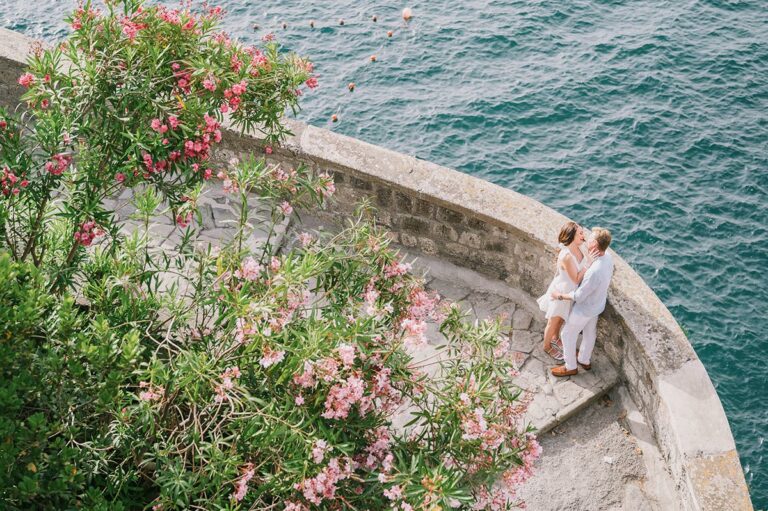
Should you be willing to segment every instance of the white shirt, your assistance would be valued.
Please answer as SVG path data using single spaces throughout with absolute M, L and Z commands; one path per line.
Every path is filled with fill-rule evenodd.
M 597 258 L 587 271 L 579 287 L 574 291 L 565 295 L 569 297 L 574 303 L 571 313 L 586 317 L 592 317 L 597 316 L 604 311 L 607 299 L 607 295 L 614 267 L 611 255 L 608 252 Z

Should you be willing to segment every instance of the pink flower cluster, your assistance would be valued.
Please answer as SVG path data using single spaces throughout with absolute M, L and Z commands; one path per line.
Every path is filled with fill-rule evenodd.
M 191 211 L 185 214 L 179 213 L 176 216 L 175 220 L 177 225 L 181 228 L 185 228 L 191 223 L 193 216 Z
M 239 188 L 237 182 L 232 179 L 226 172 L 222 170 L 217 175 L 218 178 L 222 180 L 222 185 L 224 193 L 234 193 L 238 192 Z
M 239 317 L 236 322 L 236 331 L 235 336 L 236 340 L 240 343 L 244 343 L 248 342 L 248 337 L 257 333 L 257 331 L 252 324 L 245 319 Z
M 221 104 L 220 110 L 223 114 L 230 110 L 234 113 L 239 108 L 241 101 L 241 96 L 245 93 L 247 86 L 247 82 L 243 79 L 242 81 L 233 85 L 224 91 L 224 95 L 226 102 Z M 233 60 L 233 67 L 237 61 L 238 66 L 242 64 L 238 61 Z M 233 54 L 233 59 L 236 59 L 236 54 Z
M 91 244 L 95 238 L 104 234 L 104 231 L 96 225 L 94 221 L 90 220 L 82 223 L 79 230 L 74 234 L 74 238 L 79 245 L 88 246 Z
M 325 440 L 320 439 L 316 441 L 312 449 L 312 458 L 314 463 L 318 464 L 322 463 L 325 455 L 330 449 L 330 448 Z
M 176 83 L 177 87 L 185 94 L 189 94 L 191 91 L 191 80 L 192 76 L 190 72 L 181 69 L 181 65 L 175 61 L 171 66 Z
M 524 448 L 520 455 L 523 464 L 516 469 L 506 471 L 503 475 L 502 480 L 509 490 L 520 486 L 530 478 L 533 474 L 533 466 L 535 462 L 542 454 L 542 449 L 534 433 L 526 433 L 525 438 L 526 443 Z
M 325 197 L 329 197 L 334 194 L 336 190 L 335 185 L 331 176 L 327 173 L 319 174 L 319 178 L 323 181 L 322 182 L 316 191 Z
M 27 72 L 23 74 L 22 74 L 18 80 L 18 83 L 23 86 L 28 88 L 32 86 L 35 82 L 35 77 L 32 73 Z
M 405 334 L 404 342 L 408 345 L 413 346 L 420 346 L 426 343 L 426 329 L 427 325 L 426 320 L 433 318 L 436 306 L 440 298 L 436 293 L 430 293 L 418 287 L 411 289 L 408 298 L 408 305 L 405 316 L 400 322 L 400 326 L 403 330 Z M 407 266 L 397 262 L 399 268 L 393 268 L 388 271 L 385 267 L 385 275 L 390 274 L 395 274 Z
M 0 191 L 3 195 L 7 196 L 11 194 L 16 195 L 20 194 L 20 190 L 27 187 L 30 182 L 26 179 L 21 179 L 12 172 L 8 166 L 4 166 L 0 174 Z
M 481 449 L 484 451 L 497 449 L 504 441 L 509 430 L 502 425 L 496 424 L 488 425 L 485 416 L 485 412 L 482 407 L 477 407 L 470 413 L 466 414 L 463 418 L 461 426 L 463 431 L 462 439 L 467 440 L 481 440 Z
M 94 9 L 96 10 L 90 9 L 86 10 L 81 5 L 75 12 L 73 16 L 73 20 L 71 25 L 74 30 L 81 30 L 83 21 L 89 21 L 95 18 L 100 15 L 100 9 Z
M 123 16 L 120 20 L 120 25 L 121 25 L 123 34 L 129 39 L 129 41 L 133 42 L 137 36 L 139 31 L 146 28 L 146 24 L 137 23 L 127 16 Z
M 306 247 L 310 245 L 311 244 L 313 240 L 313 236 L 309 233 L 305 232 L 303 232 L 298 235 L 298 240 L 302 246 L 302 247 Z
M 217 86 L 215 77 L 212 75 L 208 75 L 203 81 L 203 87 L 208 90 L 212 92 L 215 91 Z
M 145 381 L 139 383 L 139 387 L 146 390 L 139 392 L 139 399 L 142 401 L 156 401 L 161 399 L 165 394 L 165 389 L 162 387 L 153 385 Z
M 199 139 L 195 140 L 187 140 L 184 144 L 184 155 L 190 158 L 198 158 L 206 161 L 209 157 L 209 153 L 212 143 L 219 143 L 222 138 L 220 127 L 220 123 L 214 118 L 205 113 L 204 118 L 205 124 L 198 127 L 203 133 Z
M 325 410 L 321 416 L 327 419 L 345 419 L 349 414 L 353 405 L 360 402 L 359 411 L 361 416 L 365 415 L 366 411 L 372 406 L 370 397 L 364 397 L 366 386 L 364 381 L 358 375 L 352 375 L 342 382 L 331 387 L 325 402 Z
M 424 321 L 411 318 L 407 318 L 402 321 L 400 325 L 405 334 L 404 341 L 405 345 L 414 348 L 425 345 L 427 343 L 426 334 L 427 323 Z
M 181 11 L 178 9 L 169 9 L 164 6 L 157 6 L 157 14 L 160 19 L 170 24 L 175 25 L 181 25 L 182 23 Z
M 227 391 L 234 388 L 234 384 L 233 379 L 238 379 L 241 375 L 240 369 L 237 366 L 233 367 L 228 367 L 221 375 L 222 382 L 214 388 L 216 395 L 214 398 L 215 402 L 220 403 L 228 400 L 228 396 Z
M 294 485 L 295 489 L 300 490 L 306 500 L 316 505 L 320 505 L 324 499 L 330 500 L 334 499 L 337 489 L 337 483 L 348 478 L 353 474 L 356 465 L 354 461 L 349 458 L 344 458 L 344 465 L 343 468 L 338 458 L 332 458 L 324 469 L 316 476 L 312 478 L 306 479 L 301 482 Z
M 258 280 L 261 276 L 262 267 L 254 258 L 249 256 L 243 260 L 239 269 L 234 272 L 235 277 L 246 280 L 253 281 Z
M 386 426 L 381 426 L 369 432 L 368 445 L 365 450 L 366 454 L 362 455 L 360 460 L 367 469 L 372 470 L 376 469 L 380 464 L 382 468 L 382 476 L 391 471 L 393 467 L 394 456 L 391 452 L 390 448 L 392 441 L 391 435 L 389 430 Z M 386 478 L 380 476 L 380 481 Z
M 253 463 L 249 463 L 241 468 L 241 475 L 235 484 L 235 491 L 232 498 L 238 502 L 242 501 L 247 493 L 249 481 L 255 476 L 255 469 Z
M 260 360 L 260 365 L 265 368 L 269 368 L 271 366 L 280 363 L 283 359 L 284 361 L 285 351 L 281 350 L 275 350 L 268 346 L 264 346 L 262 356 Z
M 61 175 L 64 171 L 70 164 L 72 160 L 71 156 L 59 153 L 61 154 L 56 154 L 51 157 L 51 161 L 46 162 L 44 167 L 46 171 L 53 175 Z
M 170 125 L 170 129 L 175 129 L 179 126 L 179 122 L 177 116 L 168 116 L 168 124 L 163 123 L 159 118 L 153 118 L 150 124 L 151 129 L 161 134 L 164 134 L 168 132 Z

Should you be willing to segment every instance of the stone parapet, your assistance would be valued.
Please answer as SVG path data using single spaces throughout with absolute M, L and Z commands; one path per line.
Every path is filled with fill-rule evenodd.
M 390 229 L 398 243 L 506 282 L 535 297 L 543 293 L 552 276 L 556 251 L 555 236 L 567 218 L 530 198 L 457 171 L 298 122 L 290 122 L 294 135 L 270 156 L 271 160 L 292 166 L 306 164 L 318 172 L 328 172 L 336 178 L 337 193 L 332 206 L 317 214 L 331 222 L 352 214 L 357 202 L 367 197 L 378 210 L 378 222 Z M 752 510 L 751 502 L 730 428 L 715 390 L 705 370 L 678 324 L 664 305 L 636 272 L 621 257 L 615 256 L 616 268 L 609 295 L 609 306 L 599 322 L 599 344 L 620 371 L 630 393 L 647 420 L 666 459 L 686 510 Z M 20 34 L 0 29 L 0 105 L 14 106 L 22 89 L 16 84 L 31 41 Z M 241 135 L 228 131 L 216 157 L 225 162 L 230 156 L 262 151 L 262 139 L 257 135 Z
M 535 297 L 543 293 L 552 277 L 557 248 L 555 236 L 567 218 L 531 198 L 474 177 L 431 163 L 302 123 L 291 122 L 294 135 L 270 156 L 271 161 L 291 166 L 302 164 L 335 177 L 337 192 L 332 206 L 317 215 L 331 223 L 352 215 L 358 202 L 367 198 L 376 209 L 378 222 L 392 231 L 395 242 L 514 285 Z M 694 510 L 751 510 L 752 506 L 730 428 L 719 399 L 705 369 L 675 319 L 644 281 L 624 260 L 614 253 L 615 272 L 609 294 L 609 304 L 599 323 L 599 342 L 613 363 L 619 368 L 629 391 L 646 418 L 667 461 L 685 507 Z M 230 131 L 223 142 L 221 158 L 262 150 L 259 135 L 242 136 Z

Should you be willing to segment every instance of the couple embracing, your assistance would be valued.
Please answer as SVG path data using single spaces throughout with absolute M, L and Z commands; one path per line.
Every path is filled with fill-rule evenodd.
M 552 374 L 559 377 L 576 375 L 580 366 L 586 370 L 591 370 L 591 357 L 596 338 L 598 317 L 605 307 L 608 289 L 613 271 L 612 256 L 606 252 L 611 241 L 611 233 L 605 228 L 594 228 L 588 240 L 583 228 L 574 222 L 568 222 L 561 228 L 558 239 L 561 249 L 556 262 L 557 272 L 546 293 L 537 300 L 548 321 L 544 333 L 544 351 L 561 364 L 552 369 Z M 579 333 L 583 333 L 581 347 L 577 351 L 577 340 Z

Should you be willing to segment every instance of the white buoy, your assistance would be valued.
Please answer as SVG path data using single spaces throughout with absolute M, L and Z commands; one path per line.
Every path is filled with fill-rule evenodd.
M 404 8 L 402 12 L 402 16 L 405 21 L 409 21 L 412 18 L 413 14 L 411 9 L 407 7 L 405 8 Z

